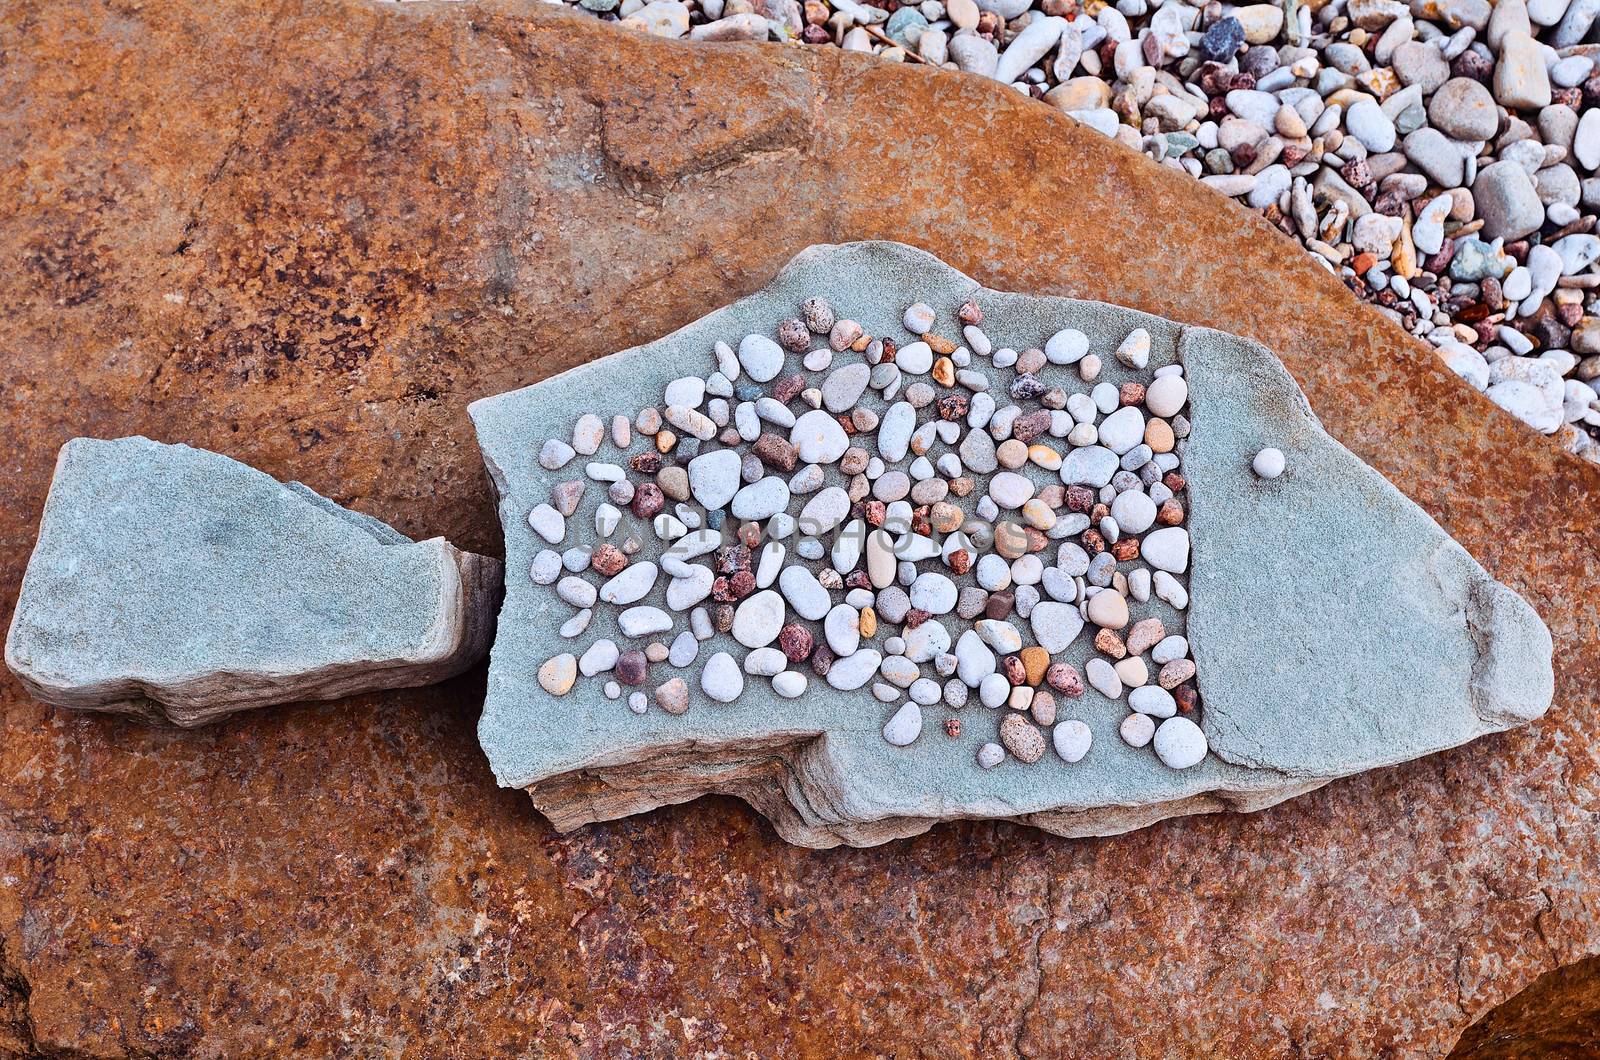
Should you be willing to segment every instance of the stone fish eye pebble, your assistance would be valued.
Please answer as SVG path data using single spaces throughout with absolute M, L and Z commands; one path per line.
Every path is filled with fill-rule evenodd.
M 812 297 L 763 332 L 727 336 L 699 366 L 687 356 L 639 414 L 584 412 L 566 437 L 546 441 L 539 455 L 552 498 L 531 508 L 526 523 L 537 545 L 529 582 L 548 587 L 553 620 L 572 647 L 539 667 L 539 684 L 554 697 L 590 680 L 634 714 L 685 715 L 697 700 L 731 710 L 761 694 L 764 711 L 807 692 L 811 676 L 881 712 L 882 741 L 909 754 L 946 754 L 946 744 L 967 739 L 964 768 L 1067 768 L 1094 753 L 1090 724 L 1061 714 L 1088 694 L 1124 705 L 1121 739 L 1172 769 L 1190 769 L 1208 753 L 1183 618 L 1190 554 L 1182 460 L 1190 432 L 1187 379 L 1171 345 L 1143 329 L 1097 339 L 1067 322 L 1044 334 L 1013 333 L 1006 317 L 963 305 L 840 306 Z M 841 312 L 897 321 L 904 328 L 876 337 Z M 962 345 L 936 331 L 942 313 L 962 323 Z M 982 372 L 965 383 L 949 366 L 958 358 Z M 609 485 L 604 497 L 584 491 L 584 479 Z M 898 373 L 886 387 L 873 374 L 886 366 Z M 1258 475 L 1270 452 L 1252 455 Z M 827 359 L 813 356 L 826 335 Z

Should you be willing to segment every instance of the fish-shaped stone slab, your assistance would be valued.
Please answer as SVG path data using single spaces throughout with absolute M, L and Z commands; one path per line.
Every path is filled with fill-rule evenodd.
M 1529 604 L 1492 578 L 1423 511 L 1323 431 L 1300 390 L 1271 352 L 1245 339 L 1099 303 L 989 291 L 926 253 L 895 243 L 811 247 L 764 289 L 661 339 L 470 407 L 496 488 L 506 537 L 506 598 L 497 631 L 479 737 L 501 785 L 522 787 L 560 830 L 722 791 L 746 799 L 790 842 L 811 846 L 878 844 L 953 818 L 1008 818 L 1068 836 L 1112 834 L 1185 813 L 1261 809 L 1345 775 L 1426 755 L 1540 717 L 1552 698 L 1551 637 Z M 962 558 L 938 530 L 897 535 L 914 550 L 866 575 L 874 551 L 830 538 L 820 559 L 802 559 L 801 530 L 786 525 L 826 488 L 801 475 L 814 457 L 842 490 L 837 439 L 883 452 L 838 520 L 873 526 L 869 503 L 891 470 L 909 469 L 905 484 L 961 508 Z M 749 557 L 683 545 L 719 517 L 664 497 L 633 514 L 631 500 L 663 483 L 682 493 L 681 443 L 701 458 L 727 447 L 739 456 L 686 466 L 731 535 L 750 513 L 768 535 Z M 960 593 L 983 573 L 1014 578 L 997 619 L 951 611 L 945 579 Z M 1003 447 L 1024 422 L 1034 436 L 1014 482 L 988 464 L 987 442 L 960 449 L 975 420 Z M 1022 555 L 985 563 L 1001 542 L 974 523 L 986 498 L 999 522 L 1031 529 L 1018 553 L 1042 558 L 1044 579 Z M 771 639 L 778 622 L 806 629 L 833 667 L 826 678 Z M 929 429 L 904 452 L 901 404 L 912 405 L 913 429 L 947 416 L 962 432 L 953 443 Z M 788 444 L 802 449 L 796 470 L 767 475 L 742 458 L 759 444 L 780 468 Z M 776 582 L 759 558 L 774 534 L 787 544 Z M 720 601 L 742 615 L 732 633 L 705 628 Z M 898 586 L 928 606 L 895 622 Z M 1068 502 L 1053 511 L 1009 507 L 1029 495 Z M 1160 502 L 1158 527 L 1143 500 L 1116 503 L 1129 488 Z M 914 383 L 932 387 L 927 403 L 906 402 Z M 603 554 L 614 579 L 588 566 Z M 1136 546 L 1117 522 L 1144 530 Z M 634 428 L 611 433 L 616 414 Z
M 37 698 L 59 706 L 124 713 L 186 727 L 202 725 L 243 709 L 431 683 L 461 672 L 482 657 L 492 633 L 500 562 L 460 550 L 439 538 L 416 543 L 380 521 L 336 505 L 299 483 L 284 483 L 217 453 L 135 437 L 115 440 L 75 439 L 63 446 L 6 642 L 5 662 Z

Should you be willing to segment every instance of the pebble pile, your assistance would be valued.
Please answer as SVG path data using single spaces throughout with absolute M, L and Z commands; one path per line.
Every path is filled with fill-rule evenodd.
M 1502 407 L 1583 457 L 1600 462 L 1600 316 L 1590 314 L 1600 280 L 1600 237 L 1593 234 L 1600 203 L 1600 0 L 1288 0 L 1239 6 L 1195 0 L 1037 0 L 727 0 L 576 0 L 577 6 L 651 33 L 702 40 L 779 40 L 841 47 L 995 78 L 1265 214 L 1361 297 L 1434 346 L 1447 365 Z
M 1125 708 L 1120 737 L 1176 770 L 1197 765 L 1207 754 L 1192 658 L 1183 631 L 1190 552 L 1182 455 L 1189 432 L 1187 383 L 1180 363 L 1149 370 L 1151 336 L 1139 328 L 1113 349 L 1095 350 L 1085 333 L 1067 326 L 1021 352 L 992 342 L 976 301 L 955 308 L 960 339 L 934 332 L 938 314 L 922 302 L 903 310 L 903 334 L 874 335 L 814 297 L 771 332 L 717 343 L 706 372 L 667 382 L 659 403 L 630 415 L 586 413 L 536 455 L 551 491 L 526 517 L 542 544 L 529 575 L 564 606 L 560 634 L 576 644 L 542 664 L 537 680 L 556 697 L 588 678 L 636 713 L 684 714 L 699 702 L 735 704 L 751 681 L 765 681 L 780 698 L 797 699 L 817 681 L 882 705 L 882 739 L 898 747 L 981 723 L 994 737 L 975 754 L 978 766 L 1040 762 L 1050 748 L 1063 763 L 1077 763 L 1091 752 L 1092 729 L 1080 716 L 1088 692 Z M 621 641 L 588 634 L 601 607 L 610 607 Z M 588 526 L 579 504 L 591 488 L 603 492 Z M 1113 357 L 1121 385 L 1100 378 Z

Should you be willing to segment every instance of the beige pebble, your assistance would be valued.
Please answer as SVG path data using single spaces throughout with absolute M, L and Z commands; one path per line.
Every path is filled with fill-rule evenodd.
M 654 694 L 656 702 L 667 714 L 682 715 L 689 708 L 689 688 L 682 678 L 674 677 L 658 687 Z
M 1028 446 L 1015 439 L 1007 439 L 996 448 L 996 458 L 1001 467 L 1012 470 L 1022 467 L 1028 460 Z
M 1090 598 L 1087 609 L 1089 619 L 1102 628 L 1121 629 L 1127 625 L 1130 617 L 1126 600 L 1120 593 L 1106 589 Z
M 572 653 L 562 653 L 548 660 L 540 667 L 537 677 L 540 685 L 547 692 L 556 696 L 563 696 L 572 688 L 577 676 L 577 659 Z
M 1130 688 L 1143 686 L 1148 683 L 1149 677 L 1148 668 L 1143 658 L 1138 656 L 1130 656 L 1115 664 L 1113 668 L 1123 685 Z
M 1010 713 L 1002 721 L 999 729 L 1002 746 L 1016 758 L 1025 763 L 1036 763 L 1042 758 L 1047 744 L 1039 729 L 1019 713 Z

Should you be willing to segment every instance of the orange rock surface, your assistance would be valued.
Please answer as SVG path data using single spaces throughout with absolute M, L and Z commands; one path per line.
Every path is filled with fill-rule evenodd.
M 738 803 L 714 799 L 557 838 L 517 793 L 496 790 L 474 740 L 482 671 L 436 688 L 267 712 L 189 734 L 49 710 L 0 683 L 0 1051 L 154 1055 L 379 1052 L 419 1055 L 552 1054 L 1441 1055 L 1476 1018 L 1549 972 L 1600 951 L 1600 778 L 1592 745 L 1600 667 L 1600 475 L 1490 407 L 1260 220 L 1000 86 L 824 49 L 660 43 L 528 4 L 17 2 L 0 10 L 0 412 L 10 444 L 0 490 L 0 600 L 14 601 L 57 447 L 70 436 L 140 434 L 213 448 L 389 521 L 404 532 L 498 553 L 492 497 L 464 409 L 467 402 L 664 333 L 761 284 L 808 243 L 884 237 L 922 245 L 992 287 L 1109 300 L 1255 337 L 1281 353 L 1331 432 L 1422 504 L 1491 570 L 1537 605 L 1556 638 L 1557 702 L 1538 725 L 1329 787 L 1262 814 L 1183 819 L 1110 840 L 1069 842 L 1004 825 L 957 825 L 875 850 L 789 848 Z

